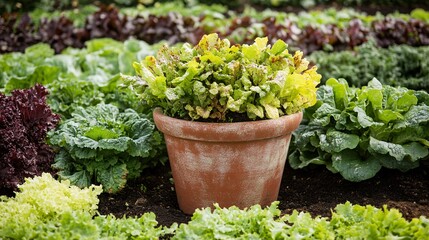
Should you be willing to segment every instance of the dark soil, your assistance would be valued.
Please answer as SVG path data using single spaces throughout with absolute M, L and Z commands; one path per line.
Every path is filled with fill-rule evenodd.
M 279 196 L 280 208 L 284 213 L 291 213 L 294 209 L 309 212 L 314 216 L 318 215 L 330 217 L 332 209 L 338 204 L 348 201 L 354 204 L 366 205 L 370 204 L 377 207 L 382 207 L 383 205 L 400 210 L 405 218 L 410 219 L 424 215 L 429 217 L 429 170 L 426 166 L 404 173 L 395 170 L 383 169 L 372 179 L 358 183 L 347 182 L 338 174 L 333 174 L 322 166 L 303 170 L 293 170 L 287 165 L 285 169 Z M 181 223 L 190 221 L 190 216 L 183 214 L 178 207 L 169 165 L 152 170 L 146 171 L 140 179 L 129 183 L 127 188 L 115 195 L 102 194 L 100 198 L 99 213 L 104 214 L 111 213 L 118 217 L 127 216 L 139 216 L 146 212 L 154 212 L 160 225 L 169 226 L 174 222 Z

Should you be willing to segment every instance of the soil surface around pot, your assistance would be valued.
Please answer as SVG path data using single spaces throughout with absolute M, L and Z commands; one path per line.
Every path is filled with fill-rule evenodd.
M 359 183 L 355 183 L 345 180 L 338 174 L 331 173 L 323 166 L 299 170 L 293 170 L 286 164 L 278 200 L 280 201 L 279 208 L 285 213 L 291 213 L 294 209 L 309 212 L 314 216 L 319 215 L 329 217 L 333 209 L 337 204 L 349 201 L 354 204 L 365 205 L 369 204 L 379 207 L 386 205 L 390 208 L 395 208 L 401 211 L 405 218 L 410 219 L 424 215 L 429 217 L 429 168 L 425 166 L 405 173 L 395 170 L 383 169 L 372 179 Z M 170 167 L 167 165 L 159 168 L 145 171 L 140 178 L 129 183 L 123 191 L 115 195 L 111 195 L 103 193 L 100 197 L 99 211 L 102 215 L 111 213 L 118 217 L 127 216 L 139 216 L 146 212 L 154 212 L 160 225 L 169 226 L 174 222 L 181 223 L 188 222 L 192 216 L 183 214 L 178 206 L 173 184 Z

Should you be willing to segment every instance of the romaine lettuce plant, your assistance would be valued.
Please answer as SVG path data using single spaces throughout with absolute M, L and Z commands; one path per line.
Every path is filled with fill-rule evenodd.
M 132 109 L 128 109 L 122 112 L 114 105 L 106 104 L 98 104 L 98 105 L 86 108 L 80 107 L 72 114 L 72 118 L 65 120 L 56 131 L 50 133 L 50 144 L 62 148 L 55 158 L 55 163 L 53 167 L 59 170 L 58 175 L 63 179 L 67 179 L 78 186 L 86 187 L 93 183 L 101 183 L 105 191 L 112 193 L 118 192 L 125 186 L 127 179 L 132 179 L 138 177 L 144 168 L 153 166 L 166 160 L 165 157 L 157 157 L 164 149 L 162 136 L 155 130 L 155 126 L 148 116 L 138 113 Z
M 0 93 L 0 188 L 16 190 L 17 185 L 23 182 L 24 178 L 39 175 L 43 172 L 52 172 L 51 165 L 54 159 L 54 153 L 51 147 L 46 144 L 45 139 L 48 131 L 55 128 L 59 121 L 59 116 L 53 113 L 50 108 L 46 103 L 47 90 L 42 85 L 37 85 L 30 89 L 13 91 L 10 97 Z
M 303 123 L 294 134 L 293 145 L 295 149 L 289 157 L 290 164 L 294 169 L 303 168 L 310 164 L 323 164 L 333 172 L 338 172 L 346 179 L 352 181 L 361 181 L 371 178 L 383 167 L 405 171 L 418 167 L 420 161 L 427 159 L 429 152 L 429 94 L 423 91 L 416 91 L 401 87 L 394 87 L 382 84 L 375 78 L 362 88 L 350 88 L 344 79 L 338 80 L 331 78 L 318 91 L 318 101 L 316 105 L 306 110 Z
M 200 119 L 209 119 L 213 121 L 233 121 L 237 119 L 266 119 L 277 118 L 283 115 L 296 113 L 316 103 L 316 89 L 321 77 L 316 71 L 316 67 L 309 68 L 309 62 L 302 57 L 302 52 L 297 51 L 294 55 L 290 54 L 287 49 L 287 44 L 280 39 L 271 46 L 267 44 L 268 38 L 257 38 L 253 45 L 231 45 L 227 39 L 221 40 L 216 34 L 204 35 L 199 44 L 193 47 L 189 44 L 185 44 L 180 47 L 169 47 L 165 45 L 158 51 L 157 57 L 149 56 L 139 63 L 135 62 L 134 67 L 138 76 L 123 76 L 125 84 L 129 86 L 146 102 L 151 106 L 160 106 L 168 116 L 195 120 Z

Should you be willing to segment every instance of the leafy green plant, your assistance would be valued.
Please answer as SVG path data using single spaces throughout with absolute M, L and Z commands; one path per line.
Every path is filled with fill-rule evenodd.
M 54 50 L 46 44 L 37 44 L 26 49 L 25 53 L 13 53 L 0 55 L 0 65 L 4 71 L 0 76 L 0 89 L 7 93 L 15 89 L 27 88 L 31 87 L 37 83 L 42 84 L 49 90 L 48 102 L 55 113 L 61 114 L 63 118 L 69 118 L 74 110 L 79 106 L 92 106 L 102 102 L 114 104 L 122 109 L 132 108 L 141 112 L 146 110 L 131 91 L 118 91 L 119 79 L 119 73 L 129 74 L 133 73 L 132 62 L 143 58 L 148 55 L 153 53 L 153 47 L 141 41 L 130 39 L 123 43 L 110 39 L 95 39 L 86 43 L 87 47 L 83 49 L 66 49 L 62 54 L 54 55 Z
M 0 208 L 0 238 L 21 239 L 28 239 L 32 238 L 31 229 L 37 229 L 43 222 L 52 220 L 55 221 L 62 215 L 69 212 L 86 212 L 93 215 L 97 209 L 97 205 L 99 201 L 97 197 L 102 191 L 101 187 L 97 186 L 90 186 L 84 189 L 81 189 L 75 186 L 71 186 L 69 181 L 58 182 L 49 173 L 44 173 L 39 177 L 27 178 L 23 184 L 18 186 L 19 191 L 14 198 L 0 197 Z
M 26 179 L 25 183 L 19 186 L 20 191 L 14 198 L 0 197 L 0 238 L 9 239 L 140 239 L 154 240 L 164 237 L 172 239 L 324 239 L 425 239 L 429 234 L 429 219 L 423 216 L 409 221 L 403 218 L 401 213 L 395 209 L 388 209 L 386 205 L 381 209 L 369 205 L 365 206 L 355 205 L 348 202 L 344 204 L 338 204 L 332 212 L 331 218 L 317 216 L 313 218 L 309 213 L 294 211 L 290 214 L 282 215 L 278 208 L 279 202 L 275 202 L 264 208 L 257 205 L 242 210 L 236 207 L 220 208 L 216 203 L 213 210 L 209 208 L 196 210 L 189 223 L 175 224 L 169 227 L 158 226 L 155 214 L 151 213 L 145 213 L 140 217 L 127 217 L 117 218 L 112 215 L 96 215 L 98 196 L 101 192 L 101 187 L 92 185 L 88 188 L 81 189 L 71 185 L 69 181 L 57 181 L 49 174 L 45 173 L 38 177 Z
M 102 184 L 105 191 L 112 193 L 120 191 L 125 185 L 128 179 L 132 179 L 138 177 L 144 168 L 162 163 L 167 159 L 158 156 L 164 148 L 162 136 L 156 131 L 153 123 L 146 115 L 140 114 L 131 109 L 127 109 L 123 112 L 113 105 L 107 104 L 99 104 L 86 108 L 80 107 L 72 114 L 72 118 L 64 121 L 55 131 L 50 133 L 50 143 L 61 148 L 55 159 L 53 167 L 59 170 L 58 175 L 63 179 L 67 179 L 78 186 L 85 187 L 95 182 Z
M 19 186 L 19 191 L 14 198 L 0 197 L 0 239 L 7 239 L 118 239 L 157 239 L 163 234 L 169 233 L 173 230 L 164 229 L 161 227 L 157 227 L 158 224 L 153 213 L 146 213 L 139 217 L 129 217 L 117 218 L 112 215 L 96 215 L 97 206 L 99 202 L 98 197 L 102 190 L 100 186 L 91 185 L 90 187 L 82 189 L 71 185 L 69 181 L 65 180 L 60 182 L 54 179 L 50 174 L 44 173 L 41 177 L 27 178 L 25 182 Z
M 388 209 L 386 205 L 381 209 L 375 207 L 370 205 L 364 206 L 354 205 L 347 201 L 346 203 L 337 205 L 330 221 L 330 226 L 335 234 L 335 239 L 425 239 L 429 233 L 429 219 L 423 216 L 419 218 L 415 218 L 408 222 L 397 209 Z
M 324 218 L 318 217 L 314 220 L 309 213 L 299 213 L 295 211 L 292 215 L 286 215 L 281 218 L 281 212 L 278 208 L 279 202 L 273 202 L 270 207 L 263 208 L 259 205 L 255 205 L 247 209 L 242 210 L 234 206 L 229 208 L 220 208 L 216 203 L 213 211 L 209 208 L 200 209 L 196 210 L 192 217 L 191 221 L 186 224 L 181 224 L 176 231 L 173 239 L 270 239 L 294 239 L 299 236 L 302 238 L 328 239 L 333 234 L 329 232 L 329 222 Z
M 195 212 L 190 222 L 180 225 L 176 231 L 173 239 L 321 239 L 325 240 L 342 239 L 424 239 L 429 233 L 429 220 L 425 217 L 416 218 L 409 221 L 403 218 L 401 213 L 395 209 L 388 209 L 386 205 L 381 209 L 369 205 L 365 206 L 354 205 L 349 202 L 337 205 L 332 213 L 331 219 L 319 216 L 313 217 L 307 213 L 294 210 L 292 214 L 281 215 L 278 206 L 278 202 L 273 202 L 270 207 L 262 208 L 258 205 L 242 210 L 235 207 L 220 208 L 217 204 L 212 212 L 210 208 L 200 209 Z
M 361 181 L 372 177 L 383 167 L 405 171 L 418 167 L 420 161 L 427 160 L 429 143 L 429 94 L 423 91 L 415 91 L 400 87 L 393 87 L 381 84 L 378 80 L 374 79 L 360 89 L 350 88 L 344 79 L 330 79 L 318 91 L 318 101 L 315 106 L 306 110 L 304 115 L 305 121 L 294 134 L 293 144 L 295 148 L 289 157 L 289 163 L 294 169 L 303 168 L 311 164 L 323 164 L 333 172 L 338 172 L 346 179 L 352 181 Z
M 381 48 L 376 46 L 375 42 L 369 42 L 358 47 L 353 51 L 346 51 L 330 53 L 320 51 L 312 53 L 308 58 L 319 67 L 318 72 L 323 75 L 322 82 L 326 82 L 330 77 L 335 78 L 344 78 L 352 86 L 359 87 L 367 85 L 368 81 L 375 77 L 383 84 L 395 86 L 401 86 L 417 90 L 429 90 L 429 83 L 427 80 L 429 77 L 429 59 L 426 57 L 429 53 L 429 47 L 413 47 L 405 45 L 392 46 L 388 48 Z
M 292 55 L 287 51 L 287 44 L 280 40 L 270 46 L 267 38 L 257 38 L 252 45 L 231 45 L 227 39 L 221 40 L 216 34 L 204 35 L 199 44 L 194 47 L 186 43 L 179 47 L 169 47 L 165 45 L 158 51 L 157 58 L 149 56 L 139 63 L 135 62 L 134 67 L 138 76 L 123 76 L 125 84 L 129 86 L 149 105 L 162 107 L 166 114 L 174 117 L 195 119 L 211 119 L 215 121 L 233 120 L 230 114 L 240 114 L 251 119 L 277 118 L 282 115 L 296 113 L 307 107 L 312 106 L 316 101 L 316 87 L 321 77 L 316 71 L 316 67 L 308 68 L 308 63 L 299 51 Z

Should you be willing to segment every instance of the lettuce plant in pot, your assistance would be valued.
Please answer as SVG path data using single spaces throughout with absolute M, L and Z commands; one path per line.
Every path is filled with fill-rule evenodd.
M 212 206 L 216 201 L 222 208 L 234 205 L 242 208 L 257 204 L 268 205 L 277 198 L 292 131 L 298 127 L 302 118 L 302 109 L 316 104 L 316 91 L 321 77 L 316 71 L 316 67 L 309 67 L 309 62 L 302 58 L 302 52 L 298 51 L 293 55 L 288 52 L 287 44 L 280 40 L 276 41 L 272 46 L 267 44 L 268 38 L 257 38 L 252 45 L 231 45 L 227 39 L 220 39 L 216 34 L 204 35 L 196 47 L 186 43 L 180 46 L 170 47 L 166 45 L 160 48 L 156 57 L 149 56 L 139 63 L 133 63 L 138 76 L 123 76 L 124 85 L 131 88 L 148 104 L 154 107 L 154 120 L 157 127 L 164 134 L 179 206 L 186 213 L 191 214 L 197 208 Z

